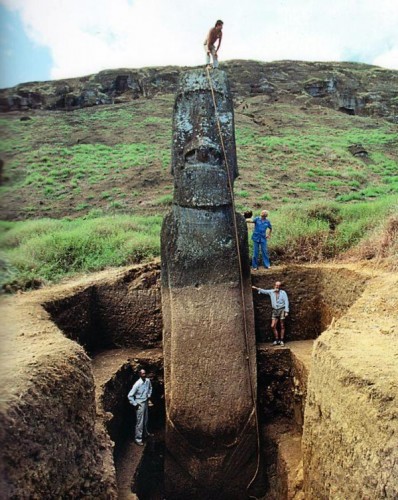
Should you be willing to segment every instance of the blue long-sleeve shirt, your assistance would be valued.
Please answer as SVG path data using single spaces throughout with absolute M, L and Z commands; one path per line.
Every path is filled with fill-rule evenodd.
M 254 218 L 253 217 L 252 221 L 254 224 L 254 231 L 252 235 L 252 240 L 259 243 L 263 241 L 264 242 L 266 242 L 266 233 L 267 229 L 271 230 L 272 232 L 272 227 L 271 222 L 267 219 L 262 219 L 262 218 L 258 216 Z
M 135 383 L 132 388 L 128 394 L 128 399 L 131 405 L 135 406 L 146 401 L 151 397 L 152 391 L 152 385 L 149 379 L 147 378 L 143 381 L 140 377 Z
M 285 312 L 289 313 L 289 302 L 287 294 L 284 290 L 279 290 L 279 294 L 278 299 L 276 295 L 275 289 L 260 289 L 259 288 L 258 293 L 265 294 L 269 295 L 271 299 L 271 304 L 274 309 L 280 309 L 284 308 Z

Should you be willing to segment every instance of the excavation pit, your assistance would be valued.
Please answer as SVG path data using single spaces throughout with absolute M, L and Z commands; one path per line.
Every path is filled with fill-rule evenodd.
M 161 349 L 151 349 L 140 351 L 128 349 L 116 349 L 97 354 L 93 359 L 93 369 L 96 382 L 98 413 L 104 415 L 105 426 L 112 440 L 115 444 L 114 451 L 119 498 L 128 498 L 132 491 L 141 499 L 164 499 L 164 478 L 163 462 L 165 453 L 164 444 L 164 429 L 165 421 L 164 408 L 163 361 Z M 277 491 L 283 495 L 303 486 L 297 482 L 297 471 L 302 470 L 300 447 L 305 395 L 312 340 L 291 342 L 288 347 L 271 347 L 267 344 L 258 344 L 258 373 L 259 411 L 262 441 L 261 446 L 261 457 L 262 469 L 255 488 L 268 499 L 271 491 Z M 150 408 L 150 432 L 155 435 L 148 439 L 143 449 L 134 444 L 134 413 L 125 396 L 136 379 L 139 367 L 144 367 L 153 383 L 153 400 L 154 406 Z M 291 470 L 295 472 L 293 479 L 288 476 Z
M 158 498 L 161 479 L 148 481 L 148 477 L 161 477 L 158 467 L 151 471 L 146 463 L 161 462 L 164 424 L 163 367 L 161 344 L 162 321 L 160 305 L 159 264 L 153 264 L 101 275 L 96 278 L 43 290 L 10 299 L 2 307 L 11 310 L 18 304 L 20 316 L 14 323 L 16 347 L 18 354 L 11 362 L 19 364 L 21 395 L 25 391 L 33 395 L 25 400 L 24 414 L 29 415 L 26 424 L 6 419 L 2 445 L 6 459 L 6 490 L 17 496 L 23 491 L 31 491 L 32 498 L 53 495 L 67 496 L 71 494 L 112 498 L 130 498 L 132 487 L 140 498 Z M 287 327 L 287 347 L 270 347 L 271 336 L 269 298 L 254 293 L 257 344 L 259 413 L 262 432 L 262 458 L 268 491 L 264 498 L 273 498 L 271 492 L 279 491 L 278 498 L 287 498 L 302 488 L 301 439 L 310 355 L 313 340 L 332 323 L 338 322 L 361 296 L 371 279 L 370 275 L 335 266 L 292 266 L 257 272 L 251 279 L 255 286 L 271 288 L 275 280 L 282 281 L 291 301 L 291 313 Z M 156 438 L 149 442 L 144 451 L 133 444 L 134 413 L 126 397 L 140 366 L 146 368 L 154 384 L 154 405 L 149 418 Z M 68 399 L 58 402 L 61 409 L 68 405 L 68 415 L 59 433 L 54 422 L 48 422 L 46 409 L 51 379 L 66 372 L 70 375 L 57 378 L 59 393 L 69 386 Z M 23 409 L 10 392 L 6 398 L 8 415 L 17 415 Z M 54 453 L 54 441 L 63 450 L 67 465 L 49 459 Z M 147 482 L 157 485 L 154 492 L 148 492 Z M 85 390 L 88 395 L 83 405 L 78 404 Z M 40 426 L 40 441 L 34 436 L 39 422 Z M 116 477 L 120 491 L 116 493 Z

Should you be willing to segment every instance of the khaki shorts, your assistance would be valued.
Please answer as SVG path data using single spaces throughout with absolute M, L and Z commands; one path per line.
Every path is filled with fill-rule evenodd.
M 272 309 L 272 319 L 277 319 L 284 320 L 285 318 L 285 309 L 283 308 L 279 309 Z

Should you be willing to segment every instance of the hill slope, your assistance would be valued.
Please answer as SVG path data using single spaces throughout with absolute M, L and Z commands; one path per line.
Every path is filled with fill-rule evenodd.
M 1 192 L 1 217 L 10 221 L 47 216 L 60 218 L 79 216 L 96 209 L 108 212 L 147 214 L 161 213 L 171 201 L 173 180 L 169 172 L 172 110 L 176 83 L 182 68 L 149 68 L 140 70 L 113 70 L 78 79 L 26 84 L 0 92 L 2 138 L 1 155 L 4 162 Z M 273 209 L 289 201 L 312 199 L 335 199 L 339 201 L 373 198 L 398 191 L 398 72 L 354 63 L 308 63 L 288 61 L 267 64 L 250 61 L 231 61 L 222 65 L 229 75 L 234 94 L 237 147 L 240 178 L 234 183 L 238 209 L 267 207 Z
M 12 107 L 17 102 L 18 111 L 6 107 L 0 118 L 3 135 L 1 155 L 4 161 L 1 195 L 1 218 L 21 223 L 3 222 L 0 226 L 4 262 L 0 259 L 0 280 L 14 288 L 32 286 L 76 272 L 86 272 L 139 261 L 159 254 L 159 228 L 163 214 L 172 201 L 173 180 L 170 174 L 171 121 L 175 86 L 181 68 L 153 68 L 136 71 L 138 80 L 133 79 L 134 70 L 111 71 L 75 80 L 26 84 L 0 93 Z M 235 184 L 237 210 L 268 208 L 276 228 L 270 246 L 272 261 L 314 261 L 337 256 L 365 238 L 363 251 L 367 258 L 383 258 L 396 254 L 398 170 L 398 144 L 396 98 L 398 73 L 364 65 L 285 62 L 269 64 L 233 60 L 225 65 L 234 91 L 236 138 L 240 175 Z M 72 88 L 77 100 L 67 100 Z M 101 100 L 88 99 L 101 93 Z M 50 216 L 52 220 L 30 220 Z M 95 82 L 95 90 L 86 89 Z

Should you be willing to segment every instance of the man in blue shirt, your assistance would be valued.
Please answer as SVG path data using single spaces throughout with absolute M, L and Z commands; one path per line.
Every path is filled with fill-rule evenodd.
M 278 281 L 274 284 L 274 289 L 263 289 L 253 286 L 251 287 L 259 292 L 259 294 L 266 294 L 270 296 L 272 308 L 272 318 L 271 325 L 274 335 L 274 340 L 273 345 L 277 345 L 284 346 L 285 326 L 285 319 L 289 313 L 289 302 L 287 294 L 284 290 L 281 289 L 282 283 Z M 279 319 L 281 327 L 280 335 L 280 339 L 279 339 L 277 327 L 278 321 Z
M 259 250 L 261 245 L 262 260 L 265 268 L 270 268 L 270 264 L 267 247 L 267 239 L 271 237 L 272 231 L 272 227 L 271 222 L 267 219 L 268 213 L 266 210 L 263 210 L 259 216 L 253 218 L 250 222 L 254 223 L 254 230 L 252 236 L 253 244 L 253 248 L 252 269 L 257 271 L 258 267 Z
M 152 386 L 150 380 L 146 376 L 146 371 L 142 368 L 139 373 L 141 377 L 137 380 L 128 394 L 128 401 L 133 405 L 136 410 L 135 442 L 138 446 L 143 446 L 143 437 L 150 435 L 147 428 L 148 416 L 148 401 L 152 393 Z

